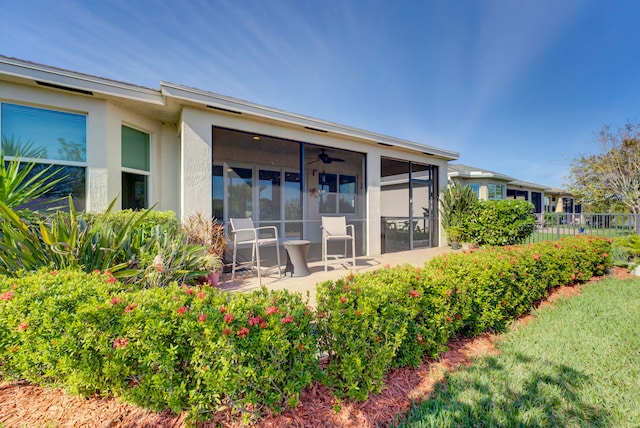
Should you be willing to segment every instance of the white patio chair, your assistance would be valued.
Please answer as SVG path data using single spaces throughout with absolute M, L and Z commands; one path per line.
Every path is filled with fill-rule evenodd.
M 276 249 L 278 274 L 282 277 L 280 262 L 279 243 L 277 227 L 272 226 L 255 227 L 252 218 L 230 218 L 233 238 L 233 252 L 232 275 L 232 281 L 235 277 L 235 273 L 237 265 L 237 249 L 239 245 L 246 245 L 250 244 L 252 247 L 252 252 L 251 261 L 242 264 L 250 264 L 252 270 L 255 262 L 260 286 L 261 286 L 261 267 L 260 246 L 275 245 Z M 270 235 L 265 237 L 265 234 Z
M 353 225 L 346 225 L 346 217 L 326 217 L 322 216 L 322 256 L 325 271 L 327 271 L 328 261 L 329 257 L 333 257 L 338 261 L 348 258 L 347 249 L 347 243 L 351 241 L 351 261 L 354 269 L 356 265 L 355 258 L 355 231 Z M 328 254 L 328 248 L 330 241 L 344 241 L 344 254 Z

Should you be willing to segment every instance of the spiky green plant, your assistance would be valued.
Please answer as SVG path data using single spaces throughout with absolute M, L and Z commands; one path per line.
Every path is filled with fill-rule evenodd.
M 47 194 L 57 184 L 66 177 L 61 175 L 61 170 L 50 165 L 32 174 L 33 169 L 39 164 L 35 161 L 24 161 L 23 158 L 38 158 L 43 154 L 42 150 L 33 147 L 31 143 L 17 145 L 12 141 L 2 136 L 2 150 L 0 150 L 0 201 L 10 208 L 16 208 Z M 5 160 L 4 148 L 10 148 L 13 158 L 9 160 Z
M 56 269 L 71 267 L 78 267 L 88 272 L 98 269 L 111 271 L 114 275 L 122 277 L 137 275 L 137 270 L 128 269 L 130 264 L 128 260 L 132 233 L 150 211 L 144 211 L 138 216 L 132 217 L 121 227 L 116 229 L 107 224 L 109 214 L 113 209 L 116 199 L 111 202 L 104 215 L 97 222 L 90 226 L 80 217 L 76 211 L 71 197 L 69 197 L 69 213 L 58 211 L 43 220 L 37 220 L 33 223 L 26 221 L 0 200 L 0 213 L 3 219 L 0 232 L 0 273 L 12 276 L 21 270 L 33 271 L 46 266 Z
M 469 212 L 470 208 L 479 200 L 473 191 L 470 186 L 462 186 L 459 182 L 455 182 L 450 186 L 441 194 L 441 203 L 440 210 L 442 226 L 446 229 L 452 226 L 461 226 L 464 214 Z

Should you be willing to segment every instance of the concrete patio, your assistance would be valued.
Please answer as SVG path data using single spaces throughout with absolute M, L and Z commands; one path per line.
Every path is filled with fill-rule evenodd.
M 327 280 L 335 280 L 345 276 L 352 272 L 356 273 L 371 271 L 382 268 L 388 265 L 393 266 L 407 264 L 420 267 L 425 261 L 442 254 L 452 251 L 450 247 L 435 247 L 383 254 L 376 257 L 356 257 L 356 268 L 352 267 L 351 263 L 347 261 L 343 264 L 336 263 L 329 266 L 326 273 L 322 261 L 310 262 L 309 267 L 310 275 L 302 277 L 280 276 L 274 271 L 262 274 L 262 286 L 272 290 L 286 289 L 292 292 L 298 292 L 305 296 L 309 292 L 309 302 L 310 306 L 316 306 L 315 291 L 316 284 Z M 221 275 L 219 289 L 232 292 L 247 292 L 260 289 L 258 278 L 254 270 L 253 272 L 236 272 L 236 279 L 231 281 L 231 273 L 225 273 Z

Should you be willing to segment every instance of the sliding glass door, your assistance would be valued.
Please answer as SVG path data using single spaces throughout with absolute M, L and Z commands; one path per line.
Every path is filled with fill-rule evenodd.
M 437 245 L 436 235 L 437 225 L 437 196 L 435 182 L 437 167 L 429 165 L 386 158 L 381 158 L 381 208 L 382 252 L 387 253 Z

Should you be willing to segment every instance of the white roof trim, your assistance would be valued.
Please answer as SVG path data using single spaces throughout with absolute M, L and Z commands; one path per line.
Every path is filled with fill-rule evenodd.
M 255 116 L 301 126 L 307 129 L 355 138 L 398 148 L 402 148 L 447 160 L 456 160 L 460 157 L 457 152 L 413 142 L 297 114 L 291 113 L 206 91 L 161 81 L 161 89 L 157 90 L 43 65 L 0 55 L 0 74 L 47 84 L 62 90 L 67 89 L 89 92 L 85 95 L 101 94 L 164 106 L 167 97 L 239 113 L 244 113 Z
M 12 76 L 70 88 L 84 91 L 146 102 L 159 105 L 165 105 L 160 91 L 97 77 L 33 63 L 3 56 L 0 56 L 0 73 Z
M 453 171 L 448 173 L 448 177 L 453 178 L 457 177 L 470 179 L 477 178 L 489 178 L 502 181 L 509 182 L 515 180 L 515 178 L 501 174 L 486 171 L 484 172 L 479 171 L 467 172 L 463 172 Z
M 237 113 L 243 113 L 305 127 L 315 130 L 367 140 L 385 145 L 404 148 L 443 158 L 447 160 L 455 160 L 459 158 L 459 153 L 448 150 L 420 144 L 363 130 L 280 110 L 217 94 L 167 82 L 161 82 L 161 91 L 164 96 L 197 103 Z

